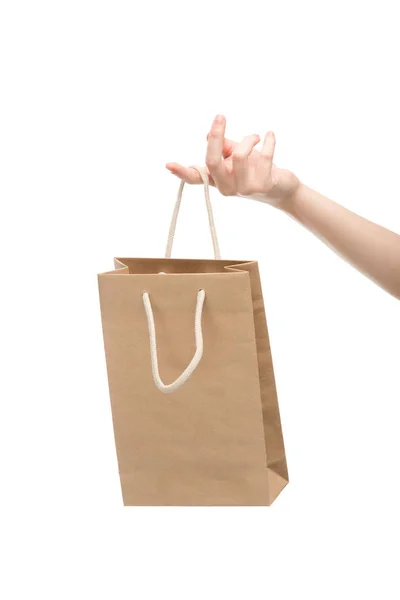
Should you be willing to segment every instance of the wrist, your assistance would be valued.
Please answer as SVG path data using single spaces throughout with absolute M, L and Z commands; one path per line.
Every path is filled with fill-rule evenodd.
M 307 186 L 306 186 L 301 182 L 299 181 L 297 186 L 293 192 L 283 197 L 277 207 L 284 212 L 293 217 L 295 217 L 298 211 L 298 208 L 302 201 L 306 193 Z

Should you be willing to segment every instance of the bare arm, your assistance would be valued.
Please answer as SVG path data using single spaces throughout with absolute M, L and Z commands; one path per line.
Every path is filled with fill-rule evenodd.
M 286 207 L 286 212 L 312 232 L 339 255 L 372 280 L 400 300 L 400 236 L 395 233 L 365 219 L 304 185 L 300 185 L 296 193 Z
M 255 149 L 261 138 L 257 135 L 249 135 L 241 142 L 237 143 L 225 138 L 225 117 L 217 116 L 212 125 L 208 138 L 206 161 L 212 184 L 216 186 L 223 195 L 235 195 L 247 197 L 273 205 L 289 215 L 308 229 L 344 259 L 392 295 L 400 300 L 400 236 L 352 212 L 301 183 L 295 175 L 289 171 L 278 168 L 273 163 L 275 144 L 275 138 L 272 132 L 267 132 L 261 151 Z M 174 163 L 168 163 L 167 168 L 173 173 L 190 184 L 202 182 L 196 170 Z

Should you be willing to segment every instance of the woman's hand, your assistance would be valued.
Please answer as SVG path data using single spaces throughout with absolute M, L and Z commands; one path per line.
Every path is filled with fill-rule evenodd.
M 267 132 L 260 152 L 254 148 L 260 141 L 259 135 L 248 135 L 239 144 L 225 138 L 226 119 L 219 114 L 214 120 L 208 138 L 206 161 L 211 183 L 224 195 L 231 196 L 235 195 L 248 197 L 271 204 L 281 209 L 308 229 L 351 264 L 393 295 L 400 300 L 400 236 L 393 232 L 366 220 L 299 182 L 298 178 L 291 172 L 277 168 L 273 163 L 275 144 L 275 135 L 271 132 Z M 188 183 L 201 183 L 201 177 L 195 169 L 185 167 L 176 163 L 167 163 L 166 167 L 174 174 Z
M 208 136 L 206 163 L 211 183 L 225 196 L 240 196 L 247 197 L 285 209 L 300 186 L 299 180 L 292 172 L 278 168 L 273 163 L 275 144 L 275 135 L 271 132 L 266 133 L 261 151 L 255 149 L 261 138 L 255 134 L 247 136 L 240 142 L 235 142 L 225 138 L 226 120 L 222 115 L 218 115 L 214 120 Z M 166 167 L 176 176 L 188 183 L 195 184 L 202 183 L 199 173 L 194 169 L 183 166 L 177 163 L 167 163 Z

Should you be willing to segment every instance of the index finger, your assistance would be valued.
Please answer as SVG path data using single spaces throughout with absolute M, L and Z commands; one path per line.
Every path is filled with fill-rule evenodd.
M 167 163 L 166 167 L 170 172 L 186 182 L 190 184 L 199 184 L 203 182 L 200 175 L 196 169 L 190 167 L 186 167 L 177 163 Z

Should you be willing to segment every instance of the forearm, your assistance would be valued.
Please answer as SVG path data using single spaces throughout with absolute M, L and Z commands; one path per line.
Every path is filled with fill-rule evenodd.
M 304 185 L 300 185 L 299 189 L 284 209 L 289 215 L 308 229 L 347 261 L 395 297 L 400 299 L 400 236 L 395 233 L 384 228 L 361 217 Z

